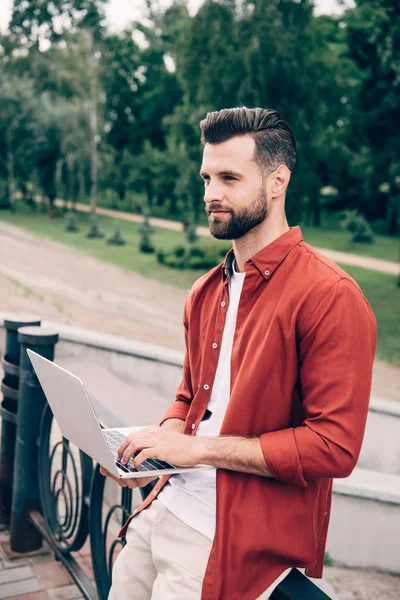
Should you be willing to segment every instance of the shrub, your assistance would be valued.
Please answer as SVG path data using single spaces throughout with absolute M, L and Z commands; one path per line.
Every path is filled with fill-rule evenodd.
M 186 228 L 185 230 L 186 236 L 187 241 L 191 244 L 195 243 L 198 239 L 198 236 L 196 232 L 196 226 L 193 224 L 189 224 Z
M 65 226 L 66 231 L 71 232 L 78 232 L 79 228 L 76 215 L 74 212 L 70 211 L 67 213 L 66 220 L 66 228 Z
M 220 263 L 224 258 L 230 246 L 224 243 L 212 240 L 203 240 L 189 246 L 178 246 L 169 251 L 159 250 L 157 254 L 158 262 L 173 268 L 186 269 L 211 269 Z
M 186 252 L 186 248 L 183 246 L 177 246 L 174 250 L 174 255 L 179 258 L 180 258 L 184 256 Z
M 340 225 L 343 229 L 347 229 L 351 234 L 351 240 L 354 244 L 356 242 L 373 244 L 373 233 L 370 225 L 364 216 L 358 213 L 356 209 L 354 210 L 347 210 L 343 211 Z
M 205 254 L 204 250 L 200 247 L 199 247 L 194 246 L 189 249 L 189 255 L 192 257 L 202 258 L 206 255 Z

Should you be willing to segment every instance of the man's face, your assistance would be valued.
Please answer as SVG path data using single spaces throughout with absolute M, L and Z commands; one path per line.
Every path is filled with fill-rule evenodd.
M 206 144 L 203 153 L 203 160 L 200 173 L 204 181 L 205 189 L 204 200 L 211 234 L 216 238 L 233 240 L 241 238 L 267 218 L 268 212 L 268 207 L 266 187 L 258 166 L 253 161 L 255 146 L 254 139 L 249 135 L 235 137 L 220 144 Z

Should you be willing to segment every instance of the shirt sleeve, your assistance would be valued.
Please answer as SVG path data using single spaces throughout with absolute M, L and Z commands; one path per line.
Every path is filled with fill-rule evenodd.
M 376 322 L 373 312 L 359 288 L 350 280 L 343 278 L 336 282 L 325 294 L 308 319 L 298 345 L 299 361 L 299 376 L 303 409 L 305 418 L 300 426 L 261 435 L 261 444 L 265 459 L 273 475 L 282 482 L 306 486 L 309 479 L 347 477 L 356 465 L 361 448 L 367 418 L 372 378 L 372 370 L 376 344 Z
M 188 413 L 193 396 L 189 355 L 188 345 L 189 327 L 189 308 L 191 293 L 189 293 L 185 303 L 183 320 L 185 340 L 185 354 L 183 368 L 182 379 L 176 392 L 176 399 L 168 409 L 161 421 L 160 425 L 166 420 L 172 418 L 177 418 L 185 421 Z

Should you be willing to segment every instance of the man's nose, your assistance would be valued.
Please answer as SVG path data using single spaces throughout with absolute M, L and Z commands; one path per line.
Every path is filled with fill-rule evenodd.
M 212 202 L 221 202 L 224 197 L 224 192 L 222 186 L 216 181 L 210 181 L 205 189 L 204 197 L 204 201 L 208 204 Z

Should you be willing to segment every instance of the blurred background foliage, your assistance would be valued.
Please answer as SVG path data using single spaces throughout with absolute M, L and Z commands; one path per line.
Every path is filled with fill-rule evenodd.
M 0 39 L 0 205 L 14 209 L 21 198 L 33 206 L 36 194 L 47 199 L 51 216 L 56 214 L 54 199 L 59 198 L 72 208 L 76 201 L 90 203 L 93 213 L 98 205 L 136 212 L 149 208 L 153 215 L 198 223 L 205 222 L 199 169 L 202 149 L 199 140 L 199 122 L 208 111 L 238 105 L 274 107 L 292 124 L 298 143 L 298 159 L 288 191 L 287 208 L 290 223 L 319 227 L 322 214 L 346 209 L 355 211 L 373 223 L 373 231 L 395 236 L 399 230 L 400 163 L 398 126 L 400 122 L 400 27 L 398 0 L 358 0 L 340 16 L 314 15 L 312 0 L 206 0 L 194 16 L 189 15 L 186 1 L 177 0 L 166 10 L 155 1 L 148 0 L 144 17 L 118 33 L 107 30 L 104 14 L 105 0 L 14 0 L 9 29 Z

